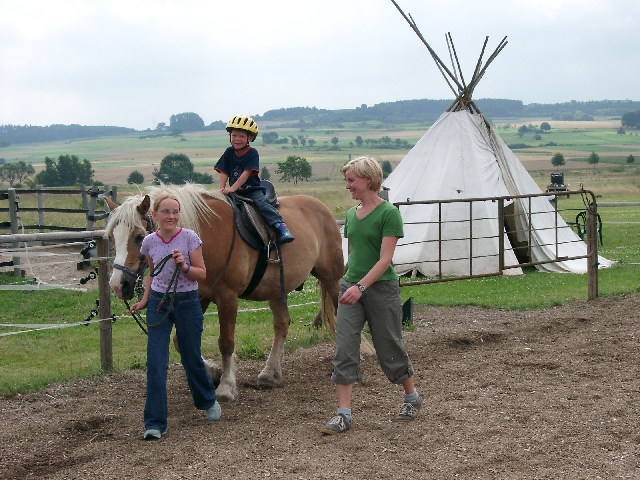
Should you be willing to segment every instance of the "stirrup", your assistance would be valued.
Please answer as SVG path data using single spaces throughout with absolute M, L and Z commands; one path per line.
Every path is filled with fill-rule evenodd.
M 272 240 L 269 240 L 269 241 L 266 246 L 267 254 L 267 263 L 272 263 L 274 264 L 281 263 L 281 259 L 279 256 L 279 250 Z M 271 250 L 275 250 L 277 258 L 273 259 L 271 257 Z M 271 248 L 272 246 L 276 248 Z

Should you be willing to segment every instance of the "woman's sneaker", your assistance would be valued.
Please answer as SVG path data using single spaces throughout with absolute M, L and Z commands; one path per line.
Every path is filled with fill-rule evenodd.
M 342 433 L 350 429 L 351 424 L 351 420 L 348 420 L 343 414 L 338 414 L 329 420 L 321 430 L 322 433 L 326 434 L 330 434 Z
M 144 434 L 144 440 L 156 440 L 161 439 L 162 436 L 166 434 L 166 429 L 163 433 L 158 429 L 147 429 Z
M 417 414 L 421 406 L 422 401 L 419 397 L 416 402 L 411 403 L 407 402 L 402 403 L 398 415 L 394 419 L 394 421 L 401 422 L 408 422 L 413 420 Z

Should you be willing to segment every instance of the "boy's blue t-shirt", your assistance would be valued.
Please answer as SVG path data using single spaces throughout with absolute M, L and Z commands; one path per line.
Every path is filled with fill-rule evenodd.
M 233 147 L 228 147 L 218 161 L 214 167 L 215 171 L 226 173 L 229 177 L 229 186 L 234 184 L 245 170 L 250 170 L 251 174 L 243 185 L 238 189 L 238 193 L 245 192 L 251 190 L 260 189 L 264 190 L 260 183 L 259 173 L 260 169 L 259 164 L 259 155 L 257 149 L 250 147 L 248 151 L 239 157 Z

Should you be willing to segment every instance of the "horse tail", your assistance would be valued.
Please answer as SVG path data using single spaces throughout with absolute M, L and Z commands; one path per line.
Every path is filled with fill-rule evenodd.
M 318 314 L 322 323 L 329 331 L 333 339 L 335 340 L 336 319 L 336 310 L 335 299 L 333 299 L 328 289 L 324 286 L 322 282 L 318 281 L 320 297 L 320 310 Z

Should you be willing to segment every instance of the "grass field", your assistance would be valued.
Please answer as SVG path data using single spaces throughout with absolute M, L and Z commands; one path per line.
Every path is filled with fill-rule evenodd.
M 565 180 L 576 190 L 580 184 L 596 193 L 598 202 L 640 202 L 640 167 L 621 164 L 620 159 L 631 153 L 640 159 L 640 141 L 636 135 L 617 135 L 611 123 L 603 127 L 577 131 L 554 123 L 551 133 L 543 136 L 544 142 L 553 141 L 559 146 L 548 148 L 549 155 L 515 152 L 543 190 L 549 182 L 549 173 L 556 170 L 549 162 L 555 151 L 566 152 Z M 175 138 L 141 139 L 133 136 L 62 143 L 8 147 L 0 150 L 0 156 L 8 160 L 43 161 L 45 156 L 54 157 L 68 153 L 90 160 L 96 172 L 95 178 L 111 185 L 119 184 L 120 197 L 138 190 L 121 180 L 133 169 L 154 168 L 168 152 L 186 153 L 198 169 L 212 173 L 213 165 L 229 141 L 225 132 L 184 135 L 185 141 Z M 53 382 L 68 382 L 81 377 L 100 374 L 99 331 L 97 324 L 27 333 L 0 337 L 0 395 L 13 395 L 30 390 L 40 389 Z M 306 134 L 322 146 L 334 136 L 340 137 L 339 150 L 258 146 L 263 165 L 273 166 L 293 154 L 307 158 L 314 168 L 314 180 L 295 185 L 272 178 L 280 196 L 304 193 L 318 198 L 328 205 L 337 219 L 343 219 L 347 209 L 354 204 L 344 187 L 339 168 L 349 157 L 369 153 L 382 160 L 399 161 L 406 152 L 391 150 L 359 150 L 348 145 L 358 135 L 369 138 L 391 137 L 416 142 L 427 126 L 416 126 L 390 131 L 358 125 L 332 130 L 278 130 L 280 136 Z M 521 277 L 497 277 L 404 288 L 401 295 L 423 305 L 480 305 L 488 308 L 529 309 L 587 299 L 587 278 L 582 275 L 543 274 L 529 270 Z M 615 267 L 600 271 L 599 282 L 600 296 L 608 296 L 638 292 L 638 278 L 640 274 L 640 207 L 600 207 L 603 223 L 603 242 L 599 254 L 618 263 Z M 95 306 L 97 291 L 77 292 L 55 290 L 31 292 L 1 291 L 0 323 L 57 324 L 81 322 Z M 265 303 L 241 302 L 237 333 L 237 353 L 240 358 L 263 358 L 271 345 L 272 327 Z M 145 367 L 145 337 L 125 311 L 124 306 L 113 297 L 113 313 L 124 316 L 113 324 L 114 365 L 116 370 Z M 309 280 L 303 291 L 291 294 L 292 322 L 287 348 L 295 348 L 329 338 L 325 332 L 318 332 L 308 326 L 317 309 L 315 283 Z M 202 351 L 215 358 L 217 350 L 217 324 L 213 308 L 207 317 Z M 563 216 L 570 222 L 584 208 L 578 195 L 560 203 Z M 508 143 L 532 143 L 528 134 L 521 140 L 517 135 L 517 126 L 525 122 L 514 122 L 515 128 L 498 130 Z M 601 163 L 594 167 L 585 162 L 590 150 L 601 154 Z M 70 208 L 79 208 L 78 199 L 60 198 L 55 202 Z M 25 281 L 3 274 L 0 283 L 21 283 Z M 14 327 L 0 327 L 0 335 L 14 331 Z M 35 201 L 26 196 L 20 202 L 24 207 Z M 51 223 L 64 222 L 70 219 L 51 217 Z M 177 355 L 172 351 L 172 360 L 177 362 Z

